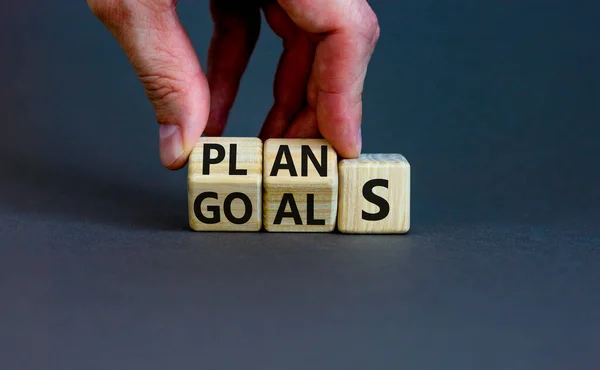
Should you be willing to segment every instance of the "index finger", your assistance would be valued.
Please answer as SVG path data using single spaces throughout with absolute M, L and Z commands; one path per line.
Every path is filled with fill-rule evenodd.
M 308 105 L 316 111 L 317 123 L 322 136 L 331 143 L 339 154 L 345 158 L 355 158 L 361 153 L 362 141 L 360 128 L 362 120 L 362 94 L 368 65 L 380 34 L 380 28 L 376 15 L 365 0 L 279 0 L 279 3 L 297 25 L 306 31 L 320 37 L 307 92 Z

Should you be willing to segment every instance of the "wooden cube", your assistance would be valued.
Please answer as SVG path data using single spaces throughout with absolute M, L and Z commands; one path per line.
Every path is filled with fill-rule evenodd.
M 268 139 L 264 145 L 263 182 L 264 186 L 263 203 L 263 221 L 265 229 L 270 232 L 332 232 L 335 228 L 337 211 L 338 191 L 338 160 L 337 153 L 327 141 L 322 139 Z
M 338 213 L 338 230 L 343 233 L 366 234 L 402 234 L 408 232 L 410 225 L 410 165 L 403 155 L 397 154 L 364 154 L 355 159 L 344 159 L 339 162 L 339 179 L 340 195 Z
M 261 140 L 257 138 L 226 138 L 204 137 L 197 142 L 190 155 L 188 165 L 188 206 L 190 227 L 196 231 L 259 231 L 262 226 L 262 155 L 263 145 Z

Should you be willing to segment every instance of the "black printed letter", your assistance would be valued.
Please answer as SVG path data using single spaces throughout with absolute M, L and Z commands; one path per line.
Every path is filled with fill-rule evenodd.
M 373 188 L 377 186 L 388 188 L 388 180 L 382 179 L 374 179 L 365 183 L 362 192 L 364 198 L 368 201 L 377 205 L 381 210 L 377 213 L 373 214 L 362 211 L 362 219 L 368 221 L 378 221 L 382 220 L 388 216 L 390 209 L 389 202 L 388 204 L 387 200 L 373 193 Z
M 237 225 L 241 225 L 247 223 L 250 219 L 252 215 L 252 205 L 251 201 L 247 195 L 243 193 L 236 192 L 231 194 L 226 197 L 224 204 L 224 212 L 227 219 L 232 223 Z M 239 199 L 243 201 L 245 207 L 245 211 L 244 215 L 240 218 L 236 218 L 232 213 L 231 208 L 232 203 L 234 199 Z
M 306 177 L 308 176 L 308 161 L 309 157 L 315 168 L 321 177 L 327 177 L 327 146 L 321 146 L 321 163 L 318 162 L 316 157 L 308 145 L 302 145 L 301 150 L 301 176 Z
M 272 169 L 270 176 L 277 176 L 278 171 L 282 169 L 289 169 L 291 177 L 297 177 L 297 172 L 295 166 L 293 162 L 291 153 L 288 145 L 281 145 L 276 156 Z M 286 163 L 284 164 L 281 163 L 282 158 L 285 154 L 286 159 Z
M 225 151 L 224 147 L 219 144 L 213 143 L 204 143 L 203 162 L 203 168 L 202 175 L 210 175 L 210 164 L 217 164 L 221 162 L 225 157 Z M 210 158 L 210 151 L 214 149 L 217 151 L 217 158 Z
M 280 225 L 284 217 L 293 217 L 296 225 L 302 225 L 302 222 L 293 194 L 289 193 L 285 193 L 282 198 L 282 199 L 273 224 Z M 288 202 L 291 208 L 290 212 L 285 212 Z
M 325 220 L 321 219 L 322 220 L 316 220 L 314 217 L 314 209 L 315 195 L 313 194 L 307 194 L 307 225 L 325 225 Z
M 229 175 L 247 175 L 247 170 L 243 169 L 236 169 L 237 155 L 237 144 L 230 144 L 229 171 Z
M 218 194 L 214 192 L 205 192 L 198 195 L 194 202 L 194 211 L 197 218 L 202 222 L 206 224 L 216 224 L 220 222 L 220 214 L 218 206 L 207 206 L 207 211 L 212 212 L 212 217 L 210 218 L 206 217 L 202 212 L 202 201 L 209 198 L 218 199 Z

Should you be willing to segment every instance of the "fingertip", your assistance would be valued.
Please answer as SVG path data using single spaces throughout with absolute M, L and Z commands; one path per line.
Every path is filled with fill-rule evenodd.
M 362 131 L 360 125 L 358 128 L 357 141 L 355 147 L 355 152 L 351 158 L 356 158 L 361 155 L 362 149 Z
M 362 101 L 360 98 L 356 99 L 353 94 L 341 93 L 329 93 L 322 91 L 318 93 L 317 118 L 319 129 L 324 138 L 328 140 L 338 152 L 340 156 L 346 159 L 356 158 L 360 155 L 362 148 L 362 135 L 361 131 L 362 117 Z
M 183 155 L 180 157 L 174 162 L 168 165 L 163 164 L 165 168 L 172 171 L 176 171 L 180 170 L 187 164 L 188 158 L 187 156 Z
M 360 129 L 359 134 L 355 135 L 347 133 L 324 132 L 323 136 L 333 147 L 341 158 L 346 159 L 350 159 L 357 158 L 361 154 L 362 148 L 362 140 L 360 136 Z
M 353 146 L 351 146 L 344 157 L 346 159 L 353 159 L 359 157 L 362 151 L 362 141 L 360 136 L 359 136 Z
M 183 142 L 183 138 L 180 126 L 176 125 L 161 124 L 159 127 L 159 146 L 160 160 L 163 166 L 171 170 L 177 170 L 182 168 L 187 162 L 187 156 L 184 149 Z
M 337 150 L 339 155 L 344 159 L 353 159 L 358 157 L 361 153 L 362 148 L 360 143 L 347 144 L 347 143 L 340 146 L 335 150 Z

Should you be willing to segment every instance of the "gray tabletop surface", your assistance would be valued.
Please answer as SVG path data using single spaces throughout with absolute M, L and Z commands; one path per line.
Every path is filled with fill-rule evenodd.
M 412 230 L 405 236 L 351 236 L 338 234 L 194 233 L 187 228 L 186 170 L 171 172 L 159 165 L 157 125 L 139 82 L 114 39 L 92 15 L 84 1 L 29 1 L 3 2 L 0 14 L 0 161 L 0 369 L 511 369 L 600 369 L 600 42 L 600 6 L 592 1 L 430 2 L 371 1 L 383 31 L 369 70 L 364 95 L 364 152 L 402 153 L 412 165 Z M 244 78 L 225 136 L 256 136 L 272 101 L 272 81 L 282 44 L 266 26 Z M 180 0 L 181 16 L 204 67 L 212 27 L 206 1 Z

